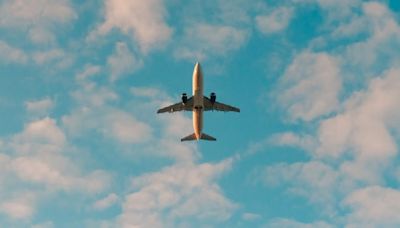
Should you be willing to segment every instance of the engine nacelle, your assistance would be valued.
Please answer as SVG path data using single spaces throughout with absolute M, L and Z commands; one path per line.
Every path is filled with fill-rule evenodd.
M 186 104 L 188 99 L 187 98 L 187 94 L 186 93 L 182 93 L 181 100 L 182 98 L 182 103 Z
M 210 99 L 211 103 L 215 103 L 216 99 L 216 93 L 212 92 L 210 95 Z

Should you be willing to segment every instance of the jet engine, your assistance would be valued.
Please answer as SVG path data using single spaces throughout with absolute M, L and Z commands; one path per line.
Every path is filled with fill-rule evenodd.
M 215 103 L 216 99 L 216 93 L 212 92 L 210 95 L 210 99 L 211 103 Z
M 185 104 L 186 104 L 188 99 L 187 98 L 187 94 L 186 93 L 182 93 L 181 100 L 182 98 L 182 103 Z

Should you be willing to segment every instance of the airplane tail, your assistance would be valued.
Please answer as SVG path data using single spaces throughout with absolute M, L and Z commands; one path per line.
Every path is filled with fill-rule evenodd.
M 192 134 L 187 136 L 181 139 L 181 142 L 186 141 L 188 141 L 197 140 L 195 134 L 194 133 Z
M 216 141 L 216 138 L 213 137 L 204 133 L 203 132 L 200 138 L 200 139 L 210 141 Z M 197 139 L 194 133 L 192 134 L 187 136 L 181 139 L 181 141 L 188 141 L 197 140 Z
M 202 133 L 201 138 L 202 140 L 215 141 L 216 141 L 216 138 L 213 137 L 204 133 Z

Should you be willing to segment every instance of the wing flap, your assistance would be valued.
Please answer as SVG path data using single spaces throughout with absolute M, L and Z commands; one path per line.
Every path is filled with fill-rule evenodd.
M 190 97 L 187 101 L 186 103 L 180 102 L 177 103 L 160 109 L 156 112 L 159 113 L 163 113 L 168 112 L 170 113 L 180 111 L 192 111 L 193 107 L 193 97 Z
M 212 110 L 228 112 L 228 111 L 239 112 L 240 112 L 240 109 L 229 105 L 218 102 L 211 102 L 211 101 L 208 97 L 204 96 L 203 100 L 204 104 L 204 111 L 208 111 Z

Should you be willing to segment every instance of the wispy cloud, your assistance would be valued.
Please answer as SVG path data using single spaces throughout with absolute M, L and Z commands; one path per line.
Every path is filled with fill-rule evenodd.
M 309 162 L 301 162 L 290 164 L 284 163 L 272 165 L 265 168 L 263 181 L 269 186 L 277 186 L 288 185 L 287 188 L 288 193 L 307 198 L 310 202 L 319 206 L 319 210 L 321 214 L 330 216 L 328 217 L 336 216 L 338 205 L 336 197 L 340 196 L 342 190 L 350 191 L 352 186 L 347 186 L 347 182 L 342 182 L 340 174 L 333 168 L 328 165 L 318 161 L 311 161 Z
M 9 140 L 2 148 L 9 156 L 1 154 L 0 158 L 0 162 L 6 162 L 7 166 L 2 166 L 2 173 L 7 173 L 7 176 L 1 177 L 4 188 L 0 190 L 1 194 L 0 201 L 1 212 L 15 219 L 29 218 L 35 214 L 38 201 L 49 193 L 53 194 L 62 191 L 66 193 L 93 194 L 100 192 L 107 188 L 111 178 L 110 174 L 101 170 L 96 170 L 86 173 L 69 158 L 64 152 L 68 147 L 68 143 L 64 133 L 57 125 L 55 121 L 47 117 L 43 119 L 33 121 L 27 124 L 25 128 L 22 132 L 12 136 Z M 18 186 L 28 186 L 26 185 L 36 186 L 22 193 Z M 14 198 L 5 199 L 6 196 Z
M 187 27 L 185 31 L 184 40 L 184 47 L 176 49 L 175 55 L 179 58 L 183 58 L 193 60 L 203 60 L 207 58 L 207 56 L 224 56 L 230 52 L 239 49 L 243 45 L 244 45 L 247 39 L 248 33 L 246 30 L 225 25 L 215 25 L 199 23 Z
M 110 103 L 119 99 L 118 95 L 111 89 L 106 86 L 98 86 L 95 82 L 91 80 L 90 76 L 99 72 L 100 68 L 90 65 L 86 65 L 84 70 L 76 75 L 76 80 L 79 85 L 78 89 L 71 94 L 77 102 L 78 106 L 70 114 L 62 116 L 62 122 L 71 137 L 77 137 L 89 132 L 94 131 L 102 134 L 105 138 L 112 139 L 120 143 L 129 144 L 143 142 L 147 141 L 151 136 L 152 132 L 152 128 L 147 124 L 137 120 L 132 114 L 114 107 Z
M 104 198 L 100 199 L 93 204 L 93 208 L 97 210 L 104 210 L 112 206 L 118 202 L 119 201 L 119 197 L 115 193 L 111 193 Z
M 127 45 L 127 44 L 122 42 L 118 42 L 116 45 L 115 51 L 107 60 L 107 62 L 111 72 L 110 80 L 113 81 L 117 80 L 117 79 L 126 74 L 131 73 L 140 68 L 143 64 L 142 60 L 138 59 L 138 57 L 133 53 L 131 51 Z
M 170 38 L 172 34 L 172 30 L 166 22 L 167 12 L 164 5 L 164 2 L 160 0 L 150 0 L 145 2 L 137 0 L 132 1 L 128 0 L 107 0 L 105 3 L 105 10 L 104 21 L 94 32 L 89 35 L 89 40 L 99 35 L 105 35 L 110 32 L 115 28 L 119 29 L 123 33 L 128 35 L 138 42 L 140 49 L 143 53 L 147 53 L 153 49 L 161 48 Z
M 258 29 L 263 33 L 268 35 L 269 34 L 277 33 L 282 31 L 286 29 L 290 22 L 291 18 L 293 14 L 293 9 L 292 9 L 288 7 L 280 7 L 282 8 L 275 9 L 271 12 L 268 14 L 264 15 L 260 15 L 255 18 L 256 24 Z
M 363 226 L 388 227 L 396 226 L 400 223 L 400 219 L 397 215 L 397 213 L 400 209 L 400 192 L 395 189 L 378 186 L 371 186 L 356 191 L 350 194 L 344 201 L 344 205 L 351 208 L 352 212 L 347 216 L 348 226 L 351 227 Z
M 299 221 L 294 220 L 285 218 L 277 218 L 270 221 L 270 222 L 266 224 L 266 227 L 277 228 L 295 228 L 293 227 L 300 228 L 332 228 L 336 227 L 336 226 L 323 221 L 316 221 L 308 223 L 304 223 Z
M 248 221 L 252 221 L 261 219 L 261 215 L 252 213 L 244 213 L 242 216 L 243 219 Z
M 389 203 L 384 205 L 385 200 L 389 198 L 395 202 L 398 197 L 396 190 L 388 187 L 388 183 L 392 183 L 391 178 L 397 178 L 392 164 L 397 161 L 398 149 L 397 142 L 400 118 L 397 89 L 399 72 L 397 63 L 398 55 L 390 49 L 397 46 L 399 27 L 388 7 L 383 3 L 354 1 L 340 2 L 336 7 L 328 2 L 317 1 L 322 9 L 335 11 L 342 8 L 342 13 L 329 15 L 325 26 L 340 25 L 331 33 L 325 34 L 310 43 L 310 49 L 327 49 L 330 53 L 323 53 L 327 59 L 317 74 L 324 77 L 312 79 L 313 68 L 318 69 L 317 65 L 323 63 L 316 58 L 311 61 L 300 61 L 300 56 L 305 57 L 304 53 L 296 56 L 279 81 L 281 93 L 276 93 L 292 119 L 313 120 L 314 124 L 301 126 L 304 132 L 313 133 L 307 134 L 311 142 L 307 150 L 311 158 L 307 162 L 285 163 L 270 165 L 265 168 L 264 179 L 270 186 L 284 186 L 288 193 L 307 198 L 319 211 L 319 217 L 340 226 L 344 224 L 352 228 L 365 225 L 384 226 L 392 226 L 399 223 L 391 212 L 397 209 Z M 270 143 L 286 146 L 288 144 L 296 145 L 296 149 L 304 147 L 303 133 L 295 131 L 289 133 L 277 134 Z M 357 89 L 347 87 L 348 83 L 355 83 L 351 80 L 363 81 Z M 332 46 L 329 42 L 338 42 L 339 40 L 345 42 L 343 47 Z M 326 108 L 317 107 L 320 100 L 326 102 Z M 298 81 L 288 76 L 288 72 L 298 77 Z M 309 97 L 304 97 L 304 94 L 312 94 L 312 91 L 320 91 Z M 346 96 L 341 96 L 342 89 L 346 87 Z M 315 46 L 317 40 L 325 44 Z M 332 218 L 342 219 L 342 222 L 332 220 Z M 351 77 L 354 73 L 358 74 L 356 79 Z M 318 86 L 312 86 L 314 82 L 318 82 Z M 311 102 L 309 106 L 302 101 Z M 296 60 L 300 64 L 295 68 Z M 302 69 L 308 69 L 304 75 Z M 303 83 L 309 86 L 305 90 Z M 294 224 L 298 226 L 311 224 Z M 315 1 L 301 1 L 310 3 Z M 345 206 L 346 212 L 342 211 Z M 383 62 L 382 58 L 388 61 Z
M 48 114 L 49 112 L 54 106 L 55 105 L 53 100 L 47 97 L 43 99 L 35 101 L 27 101 L 25 104 L 27 112 L 31 115 L 36 116 L 43 117 L 43 116 Z
M 36 1 L 26 0 L 15 1 L 7 0 L 0 5 L 0 27 L 11 29 L 16 29 L 20 31 L 27 31 L 29 35 L 30 40 L 35 43 L 43 44 L 51 42 L 55 42 L 56 38 L 54 33 L 56 33 L 57 25 L 67 23 L 78 17 L 68 0 L 58 0 L 54 1 L 40 0 Z
M 345 169 L 349 176 L 357 179 L 375 183 L 379 182 L 382 170 L 397 152 L 397 146 L 391 133 L 392 129 L 399 129 L 398 122 L 400 119 L 400 114 L 398 109 L 399 103 L 396 99 L 398 91 L 399 82 L 398 78 L 399 70 L 393 69 L 383 75 L 383 77 L 371 80 L 368 90 L 355 94 L 351 97 L 346 106 L 345 112 L 322 122 L 319 132 L 319 139 L 321 145 L 317 152 L 320 156 L 326 156 L 335 157 L 342 156 L 349 151 L 354 151 L 355 160 L 348 163 L 343 164 L 342 168 Z
M 0 203 L 0 212 L 2 212 L 15 219 L 29 219 L 34 213 L 35 196 L 34 195 L 29 193 L 30 192 L 25 192 L 24 194 L 19 196 L 12 199 L 7 200 Z
M 219 187 L 213 181 L 231 166 L 231 160 L 226 160 L 216 164 L 211 164 L 207 163 L 198 165 L 189 163 L 171 166 L 164 169 L 158 172 L 147 174 L 133 179 L 132 186 L 137 190 L 127 195 L 123 207 L 123 212 L 119 219 L 119 223 L 123 226 L 151 226 L 155 227 L 168 226 L 178 226 L 187 223 L 195 225 L 203 224 L 205 225 L 211 222 L 224 221 L 230 217 L 232 212 L 237 206 L 229 200 L 224 197 Z
M 11 162 L 11 167 L 15 173 L 21 180 L 38 184 L 42 184 L 51 189 L 60 189 L 68 191 L 73 190 L 94 192 L 101 191 L 106 185 L 102 183 L 108 182 L 109 175 L 105 172 L 99 170 L 91 173 L 86 176 L 74 175 L 74 173 L 79 172 L 79 168 L 74 165 L 70 159 L 63 155 L 63 152 L 66 148 L 66 137 L 62 130 L 56 125 L 55 121 L 49 118 L 35 121 L 26 126 L 25 130 L 21 133 L 15 136 L 10 145 L 14 150 L 17 155 Z
M 318 143 L 313 136 L 309 135 L 298 135 L 292 132 L 284 132 L 286 133 L 281 133 L 273 135 L 267 140 L 267 143 L 282 146 L 286 146 L 303 149 L 305 151 L 309 152 L 314 150 L 318 144 Z
M 317 53 L 303 52 L 294 58 L 293 62 L 286 70 L 280 81 L 279 90 L 274 92 L 278 97 L 280 106 L 287 108 L 291 120 L 298 120 L 310 121 L 322 115 L 328 114 L 336 109 L 339 103 L 338 98 L 342 85 L 342 80 L 339 73 L 340 69 L 337 60 L 332 56 L 326 53 Z
M 27 53 L 26 53 L 22 50 L 18 48 L 10 46 L 9 44 L 1 40 L 0 41 L 0 61 L 7 64 L 8 63 L 15 63 L 13 64 L 20 63 L 25 63 L 28 61 L 29 57 Z

